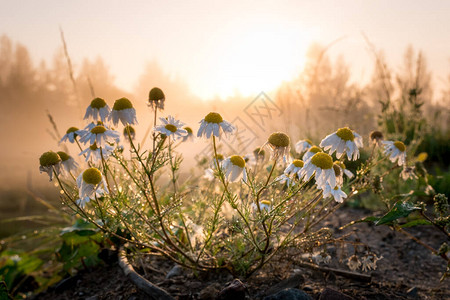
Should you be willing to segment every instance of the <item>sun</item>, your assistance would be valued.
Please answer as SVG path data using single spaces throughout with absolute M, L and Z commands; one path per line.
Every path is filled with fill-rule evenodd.
M 248 96 L 263 91 L 270 91 L 280 85 L 283 81 L 292 79 L 302 68 L 306 51 L 311 39 L 310 33 L 284 24 L 275 24 L 253 23 L 251 24 L 241 24 L 221 33 L 222 39 L 215 39 L 214 60 L 210 60 L 212 66 L 207 88 L 211 89 L 209 92 L 224 98 L 238 93 L 244 96 Z

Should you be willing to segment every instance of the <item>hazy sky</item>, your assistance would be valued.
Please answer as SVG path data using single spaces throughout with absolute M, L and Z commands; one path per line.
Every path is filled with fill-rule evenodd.
M 147 61 L 157 60 L 166 72 L 184 78 L 195 93 L 203 97 L 231 95 L 238 89 L 245 94 L 257 93 L 262 90 L 270 90 L 283 80 L 288 79 L 302 68 L 305 52 L 310 42 L 315 41 L 327 44 L 341 37 L 346 37 L 331 49 L 330 55 L 343 54 L 352 67 L 355 78 L 366 80 L 371 74 L 373 63 L 361 33 L 365 33 L 376 46 L 384 50 L 390 63 L 397 67 L 407 45 L 411 44 L 417 49 L 424 50 L 436 83 L 442 83 L 448 74 L 450 63 L 450 1 L 389 0 L 385 1 L 319 1 L 214 1 L 210 0 L 182 1 L 70 1 L 53 0 L 27 1 L 0 0 L 0 34 L 4 34 L 28 47 L 35 61 L 50 58 L 60 46 L 59 25 L 63 28 L 71 57 L 75 64 L 80 65 L 84 57 L 95 59 L 98 55 L 102 56 L 115 76 L 117 84 L 125 89 L 131 90 L 142 72 Z

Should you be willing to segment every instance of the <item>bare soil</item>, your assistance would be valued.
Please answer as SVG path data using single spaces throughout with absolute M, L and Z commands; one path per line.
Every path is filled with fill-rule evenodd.
M 378 269 L 361 274 L 372 276 L 370 281 L 342 275 L 338 272 L 331 272 L 306 268 L 299 263 L 281 258 L 269 264 L 248 279 L 241 279 L 246 288 L 246 299 L 262 299 L 267 295 L 286 286 L 301 289 L 314 299 L 318 299 L 326 288 L 341 292 L 340 297 L 350 296 L 355 299 L 450 299 L 450 278 L 443 282 L 438 281 L 447 267 L 445 261 L 404 235 L 384 226 L 375 226 L 365 223 L 356 224 L 341 231 L 338 228 L 353 220 L 367 216 L 368 212 L 349 208 L 342 208 L 333 215 L 326 225 L 334 229 L 337 235 L 353 232 L 352 237 L 368 245 L 371 251 L 384 258 L 377 262 Z M 109 262 L 90 270 L 84 270 L 51 288 L 47 292 L 36 295 L 33 299 L 117 299 L 129 300 L 148 299 L 146 295 L 137 289 L 125 276 L 116 262 Z M 179 274 L 167 279 L 167 275 L 174 267 L 173 262 L 153 257 L 147 261 L 134 263 L 135 270 L 158 286 L 164 289 L 176 299 L 215 299 L 220 291 L 235 278 L 229 274 L 220 272 L 207 272 L 195 273 L 189 270 L 180 269 Z M 407 228 L 407 231 L 437 249 L 445 238 L 440 232 L 428 227 Z M 333 257 L 332 262 L 324 267 L 349 271 L 344 261 L 340 263 L 338 257 Z M 330 254 L 337 253 L 330 248 Z

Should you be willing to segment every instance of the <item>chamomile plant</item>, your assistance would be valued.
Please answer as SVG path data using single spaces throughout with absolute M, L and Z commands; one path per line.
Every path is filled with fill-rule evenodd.
M 330 229 L 321 225 L 324 220 L 357 194 L 372 187 L 375 167 L 383 163 L 389 163 L 391 168 L 400 168 L 408 163 L 406 147 L 401 148 L 399 142 L 374 142 L 372 155 L 363 162 L 360 158 L 364 138 L 348 127 L 342 128 L 324 138 L 318 146 L 301 136 L 294 146 L 287 134 L 279 131 L 271 134 L 253 152 L 235 153 L 219 153 L 225 136 L 235 135 L 237 129 L 218 112 L 208 112 L 196 128 L 173 116 L 165 116 L 163 110 L 166 99 L 161 89 L 153 88 L 149 94 L 149 116 L 153 116 L 152 147 L 137 142 L 138 122 L 132 101 L 126 98 L 117 99 L 110 110 L 106 100 L 95 98 L 86 110 L 85 119 L 89 127 L 83 124 L 70 128 L 60 142 L 77 144 L 77 153 L 47 151 L 40 158 L 40 171 L 48 174 L 51 180 L 55 178 L 61 189 L 63 202 L 85 220 L 93 224 L 108 236 L 116 238 L 129 247 L 133 246 L 141 252 L 162 255 L 182 266 L 198 270 L 225 269 L 236 275 L 249 276 L 280 254 L 293 247 L 303 252 L 317 252 L 328 258 L 326 248 L 342 239 L 333 236 Z M 203 139 L 211 150 L 202 169 L 195 175 L 181 181 L 183 154 L 178 145 L 191 142 L 194 138 Z M 346 169 L 346 162 L 359 161 L 361 166 L 354 173 Z M 363 269 L 374 269 L 377 258 L 363 264 Z M 366 256 L 381 257 L 373 254 L 365 247 Z M 348 261 L 358 261 L 351 252 Z M 347 241 L 357 249 L 359 243 Z M 352 269 L 362 264 L 351 263 Z M 157 112 L 163 115 L 157 120 Z

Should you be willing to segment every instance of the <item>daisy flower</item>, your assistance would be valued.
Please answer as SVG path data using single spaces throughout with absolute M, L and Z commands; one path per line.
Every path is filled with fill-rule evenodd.
M 102 155 L 104 159 L 106 159 L 110 156 L 114 149 L 113 147 L 107 144 L 103 147 L 97 147 L 97 143 L 94 143 L 80 153 L 79 155 L 86 155 L 86 161 L 88 161 L 91 157 L 92 155 L 92 159 L 95 163 L 96 162 L 102 159 Z
M 274 179 L 274 181 L 280 183 L 284 185 L 285 184 L 289 187 L 294 185 L 295 183 L 293 179 L 289 176 L 285 175 L 287 174 L 282 174 Z
M 222 168 L 225 175 L 228 181 L 233 182 L 237 181 L 242 178 L 245 182 L 247 180 L 247 176 L 245 168 L 245 161 L 242 157 L 237 155 L 233 155 L 225 159 L 222 163 Z
M 225 135 L 231 134 L 235 131 L 235 127 L 230 123 L 224 120 L 220 114 L 215 112 L 211 112 L 206 115 L 204 119 L 202 119 L 200 123 L 200 127 L 197 134 L 197 137 L 201 137 L 204 136 L 209 139 L 212 133 L 216 137 L 220 138 L 220 130 L 221 128 Z
M 40 173 L 45 172 L 49 175 L 50 182 L 53 178 L 53 172 L 54 172 L 58 175 L 60 174 L 61 164 L 61 159 L 59 155 L 55 152 L 51 151 L 49 151 L 42 154 L 39 159 L 40 165 L 39 169 Z
M 244 156 L 244 159 L 246 163 L 246 165 L 253 167 L 257 165 L 259 161 L 260 162 L 262 162 L 264 160 L 265 152 L 264 150 L 260 148 L 256 148 L 253 152 L 249 153 Z
M 282 156 L 284 162 L 287 162 L 288 160 L 290 148 L 290 140 L 289 136 L 284 133 L 280 132 L 275 132 L 270 135 L 267 141 L 263 146 L 268 145 L 271 151 L 271 159 L 277 159 Z
M 376 264 L 379 259 L 380 261 L 383 257 L 384 256 L 378 257 L 376 255 L 372 253 L 370 254 L 366 254 L 362 259 L 362 269 L 363 271 L 374 270 L 377 268 Z
M 117 100 L 116 100 L 114 104 L 113 108 L 109 117 L 109 120 L 113 120 L 112 121 L 115 126 L 117 126 L 120 120 L 124 126 L 129 124 L 133 125 L 137 124 L 136 113 L 135 109 L 134 109 L 132 104 L 131 101 L 126 98 L 121 98 Z
M 333 168 L 335 172 L 336 177 L 336 181 L 337 185 L 342 186 L 343 182 L 343 175 L 345 174 L 348 178 L 352 178 L 354 175 L 351 171 L 347 170 L 345 164 L 339 161 L 335 161 L 333 165 Z
M 312 146 L 303 156 L 302 158 L 304 162 L 308 161 L 311 157 L 315 155 L 316 153 L 323 152 L 320 148 L 316 146 Z
M 59 143 L 64 142 L 66 142 L 68 139 L 70 143 L 74 143 L 77 136 L 81 135 L 83 132 L 83 130 L 80 130 L 76 127 L 69 127 L 71 128 L 67 129 L 66 133 L 62 138 Z
M 360 267 L 361 265 L 361 263 L 359 259 L 356 255 L 351 255 L 353 256 L 349 257 L 347 264 L 350 270 L 354 271 Z
M 120 134 L 116 131 L 107 129 L 105 126 L 99 125 L 93 128 L 89 131 L 88 131 L 80 138 L 80 142 L 85 143 L 89 142 L 90 145 L 93 145 L 95 142 L 99 147 L 103 147 L 108 143 L 112 143 L 117 140 L 120 139 Z
M 153 110 L 160 109 L 161 111 L 164 110 L 165 95 L 161 89 L 157 87 L 155 87 L 151 89 L 149 93 L 149 97 L 148 104 Z
M 123 135 L 125 139 L 125 140 L 129 141 L 130 137 L 133 141 L 135 138 L 136 132 L 134 128 L 130 125 L 128 125 L 124 127 L 123 131 Z
M 382 146 L 382 142 L 384 137 L 382 132 L 378 131 L 372 131 L 369 136 L 371 143 L 377 145 L 380 147 Z
M 311 140 L 307 139 L 303 140 L 301 140 L 296 143 L 295 146 L 295 151 L 300 154 L 306 151 L 313 146 L 313 144 Z
M 188 134 L 186 130 L 181 127 L 185 124 L 178 120 L 177 120 L 171 116 L 168 116 L 166 120 L 166 118 L 160 118 L 160 119 L 163 124 L 161 125 L 156 126 L 154 129 L 155 132 L 158 132 L 167 136 L 172 136 L 173 140 L 175 140 L 179 138 L 182 138 Z
M 399 141 L 391 142 L 393 141 L 383 141 L 384 147 L 385 147 L 384 152 L 389 158 L 391 162 L 395 163 L 397 161 L 398 166 L 402 166 L 406 164 L 406 147 L 403 142 Z
M 306 162 L 300 172 L 300 177 L 305 181 L 309 180 L 315 173 L 315 180 L 318 188 L 325 189 L 327 183 L 333 189 L 336 185 L 336 178 L 333 166 L 333 161 L 330 155 L 325 153 L 319 152 Z
M 185 126 L 187 127 L 183 127 L 183 129 L 187 132 L 187 136 L 186 134 L 182 139 L 182 142 L 191 141 L 191 142 L 194 141 L 194 137 L 193 130 L 189 127 Z
M 347 156 L 349 160 L 357 160 L 360 156 L 358 147 L 359 148 L 363 147 L 362 137 L 347 127 L 339 129 L 335 132 L 329 135 L 322 140 L 319 147 L 323 147 L 325 151 L 331 150 L 328 152 L 331 156 L 336 150 L 336 156 L 339 160 L 346 151 Z
M 404 166 L 403 169 L 400 174 L 400 177 L 405 181 L 409 179 L 416 179 L 418 178 L 416 174 L 415 173 L 415 167 L 410 167 Z
M 263 211 L 270 212 L 272 204 L 271 201 L 267 200 L 261 200 L 259 204 L 260 210 Z M 252 203 L 251 208 L 253 212 L 257 212 L 258 211 L 256 203 Z
M 215 168 L 216 169 L 218 168 L 216 160 L 216 158 L 213 156 L 212 160 L 210 166 L 211 164 L 211 168 Z M 225 159 L 223 155 L 221 154 L 217 154 L 217 160 L 219 163 L 220 165 L 221 163 L 224 159 Z
M 100 119 L 103 123 L 109 116 L 110 112 L 110 108 L 105 101 L 101 98 L 96 98 L 91 101 L 91 102 L 89 106 L 87 107 L 84 119 L 88 119 L 90 116 L 94 121 L 98 121 Z
M 92 167 L 87 169 L 77 177 L 77 184 L 79 191 L 79 199 L 75 202 L 82 208 L 84 208 L 86 204 L 92 199 L 95 199 L 95 197 L 100 197 L 107 192 L 105 188 L 106 184 L 104 179 L 100 171 L 96 168 Z
M 71 171 L 75 171 L 78 169 L 78 165 L 74 159 L 69 155 L 65 152 L 61 151 L 58 151 L 57 153 L 61 159 L 61 164 L 65 172 L 70 173 Z
M 298 175 L 304 165 L 304 162 L 301 160 L 296 159 L 284 170 L 284 174 L 288 176 L 291 175 L 296 174 Z
M 333 197 L 336 202 L 341 203 L 342 203 L 345 198 L 347 198 L 347 194 L 341 190 L 341 187 L 337 185 L 333 188 L 331 188 L 329 184 L 326 184 L 325 188 L 323 190 L 323 198 Z

